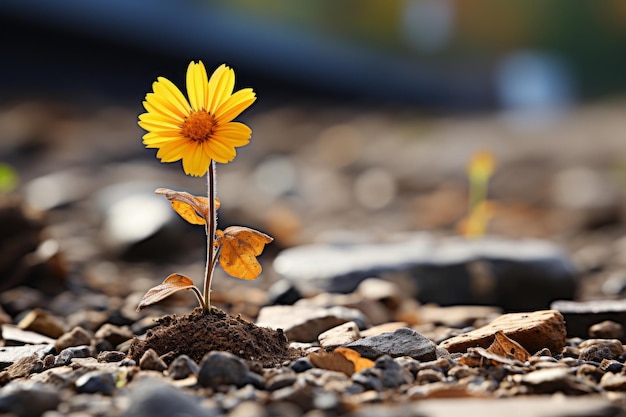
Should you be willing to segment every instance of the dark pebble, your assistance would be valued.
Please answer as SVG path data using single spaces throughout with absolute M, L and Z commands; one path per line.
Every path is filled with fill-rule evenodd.
M 168 369 L 168 373 L 171 378 L 177 380 L 183 379 L 198 373 L 199 367 L 189 356 L 185 355 L 180 355 L 173 360 Z
M 63 349 L 55 359 L 54 366 L 62 366 L 67 365 L 71 363 L 72 359 L 77 358 L 86 358 L 91 356 L 90 350 L 88 346 L 76 346 Z
M 39 417 L 46 411 L 56 409 L 60 402 L 60 392 L 56 389 L 37 383 L 33 384 L 27 383 L 12 383 L 2 388 L 0 392 L 0 413 L 5 413 L 23 417 Z
M 131 395 L 133 400 L 128 408 L 121 417 L 169 417 L 174 416 L 197 417 L 215 417 L 220 414 L 218 410 L 201 408 L 198 402 L 198 400 L 190 396 L 175 388 L 155 380 L 150 379 L 139 382 L 136 386 L 132 387 Z
M 97 358 L 98 362 L 118 362 L 123 360 L 126 356 L 126 354 L 122 352 L 118 351 L 104 351 L 99 353 Z
M 206 354 L 200 364 L 200 369 L 198 375 L 198 383 L 203 386 L 208 387 L 215 387 L 221 385 L 234 385 L 238 387 L 242 387 L 249 382 L 248 368 L 244 361 L 231 353 L 218 351 L 213 351 Z
M 355 350 L 363 357 L 374 360 L 384 355 L 388 355 L 394 357 L 409 356 L 417 360 L 424 361 L 436 360 L 436 346 L 431 340 L 411 329 L 407 328 L 400 328 L 393 332 L 384 333 L 376 336 L 367 337 L 346 345 L 346 347 Z
M 310 361 L 306 358 L 301 358 L 294 361 L 290 364 L 291 369 L 293 369 L 296 373 L 300 373 L 313 368 L 313 366 Z
M 107 372 L 93 371 L 85 374 L 78 378 L 75 383 L 77 393 L 99 393 L 105 395 L 112 395 L 115 390 L 116 384 L 113 375 Z

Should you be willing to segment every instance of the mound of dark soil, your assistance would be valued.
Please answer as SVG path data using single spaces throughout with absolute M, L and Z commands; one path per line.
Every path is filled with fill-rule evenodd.
M 186 354 L 199 364 L 206 353 L 214 350 L 230 352 L 246 360 L 260 363 L 265 367 L 270 367 L 302 356 L 299 350 L 290 348 L 282 330 L 275 330 L 258 326 L 239 317 L 233 317 L 216 308 L 205 314 L 200 308 L 196 308 L 193 312 L 179 317 L 172 315 L 159 318 L 157 326 L 147 332 L 145 339 L 141 340 L 135 338 L 132 343 L 128 355 L 138 363 L 145 351 L 151 348 L 168 363 L 181 354 Z

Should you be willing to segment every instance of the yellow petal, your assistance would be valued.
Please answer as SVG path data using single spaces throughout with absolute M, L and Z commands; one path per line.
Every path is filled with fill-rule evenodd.
M 187 91 L 192 110 L 197 111 L 206 109 L 208 97 L 208 79 L 205 67 L 200 60 L 197 64 L 192 61 L 188 67 L 186 79 Z
M 223 63 L 221 66 L 217 68 L 210 78 L 208 88 L 209 94 L 208 107 L 207 109 L 210 114 L 215 114 L 215 110 L 229 97 L 230 97 L 234 88 L 235 80 L 234 71 Z
M 254 92 L 251 88 L 247 88 L 238 91 L 229 97 L 216 109 L 215 113 L 216 121 L 219 123 L 225 123 L 229 122 L 235 118 L 252 104 L 256 100 L 256 96 Z
M 230 122 L 225 125 L 217 126 L 214 130 L 214 137 L 233 146 L 243 146 L 249 143 L 251 136 L 251 129 L 245 124 L 237 122 Z
M 165 100 L 169 102 L 177 108 L 180 113 L 185 114 L 189 114 L 191 108 L 187 100 L 179 89 L 169 80 L 163 77 L 158 77 L 157 81 L 153 83 L 153 90 L 155 94 L 161 96 Z
M 159 133 L 150 132 L 143 135 L 143 143 L 146 145 L 157 145 L 182 139 L 188 140 L 187 139 L 175 133 L 169 134 L 167 135 Z
M 146 102 L 159 112 L 168 115 L 174 119 L 183 120 L 189 113 L 189 111 L 182 112 L 180 108 L 173 103 L 167 100 L 162 96 L 160 96 L 155 93 L 148 93 L 144 102 L 144 108 L 149 111 L 151 111 L 146 106 Z
M 183 158 L 183 169 L 187 175 L 196 176 L 203 176 L 206 172 L 210 163 L 211 159 L 208 154 L 199 147 L 195 145 L 193 150 L 188 150 L 185 154 Z
M 173 162 L 179 160 L 185 156 L 189 152 L 188 148 L 192 146 L 189 142 L 183 139 L 183 140 L 174 141 L 162 144 L 156 156 L 164 162 Z
M 210 158 L 220 163 L 226 163 L 232 161 L 236 155 L 236 152 L 233 146 L 229 146 L 220 141 L 213 138 L 209 141 L 205 142 L 206 149 L 206 153 L 210 156 Z

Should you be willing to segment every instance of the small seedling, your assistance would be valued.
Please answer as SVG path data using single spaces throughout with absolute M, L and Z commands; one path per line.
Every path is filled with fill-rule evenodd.
M 495 159 L 492 153 L 486 150 L 482 150 L 475 153 L 472 157 L 467 167 L 467 173 L 469 181 L 469 193 L 468 214 L 459 224 L 458 229 L 466 238 L 475 238 L 484 236 L 488 224 L 494 213 L 495 208 L 493 203 L 487 199 L 489 181 L 495 169 Z
M 192 195 L 186 192 L 160 188 L 155 191 L 169 200 L 174 210 L 190 224 L 204 225 L 207 238 L 207 255 L 203 291 L 194 285 L 193 280 L 183 275 L 175 273 L 168 276 L 163 283 L 152 288 L 144 295 L 136 310 L 141 310 L 178 292 L 185 290 L 192 290 L 204 312 L 211 310 L 210 297 L 212 279 L 217 261 L 228 275 L 252 281 L 258 277 L 262 269 L 256 258 L 273 238 L 256 230 L 239 226 L 230 226 L 223 231 L 217 229 L 217 211 L 221 205 L 216 196 L 216 163 L 228 163 L 236 157 L 236 148 L 248 144 L 251 137 L 251 130 L 247 125 L 232 121 L 256 100 L 255 92 L 248 87 L 233 93 L 235 81 L 234 70 L 222 64 L 209 78 L 203 63 L 190 62 L 187 72 L 186 83 L 188 100 L 173 83 L 160 76 L 153 85 L 153 92 L 147 94 L 143 105 L 147 112 L 139 116 L 139 125 L 148 132 L 142 138 L 147 148 L 158 148 L 157 157 L 163 162 L 175 162 L 181 160 L 184 172 L 192 176 L 207 176 L 207 197 Z

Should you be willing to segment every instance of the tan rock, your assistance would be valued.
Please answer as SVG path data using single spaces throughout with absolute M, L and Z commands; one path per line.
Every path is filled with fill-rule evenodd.
M 20 329 L 34 332 L 53 338 L 58 338 L 66 332 L 61 321 L 56 318 L 46 311 L 36 308 L 23 317 L 17 325 Z
M 560 353 L 565 345 L 566 331 L 563 316 L 557 310 L 545 310 L 527 313 L 511 313 L 500 316 L 487 325 L 473 331 L 453 337 L 442 342 L 439 346 L 451 352 L 464 352 L 470 347 L 481 347 L 486 348 L 493 342 L 496 332 L 501 331 L 507 336 L 520 344 L 531 353 L 536 352 L 543 348 L 547 348 L 553 353 Z
M 328 350 L 331 350 L 350 343 L 361 338 L 358 326 L 354 321 L 350 321 L 321 333 L 318 338 L 321 347 Z

